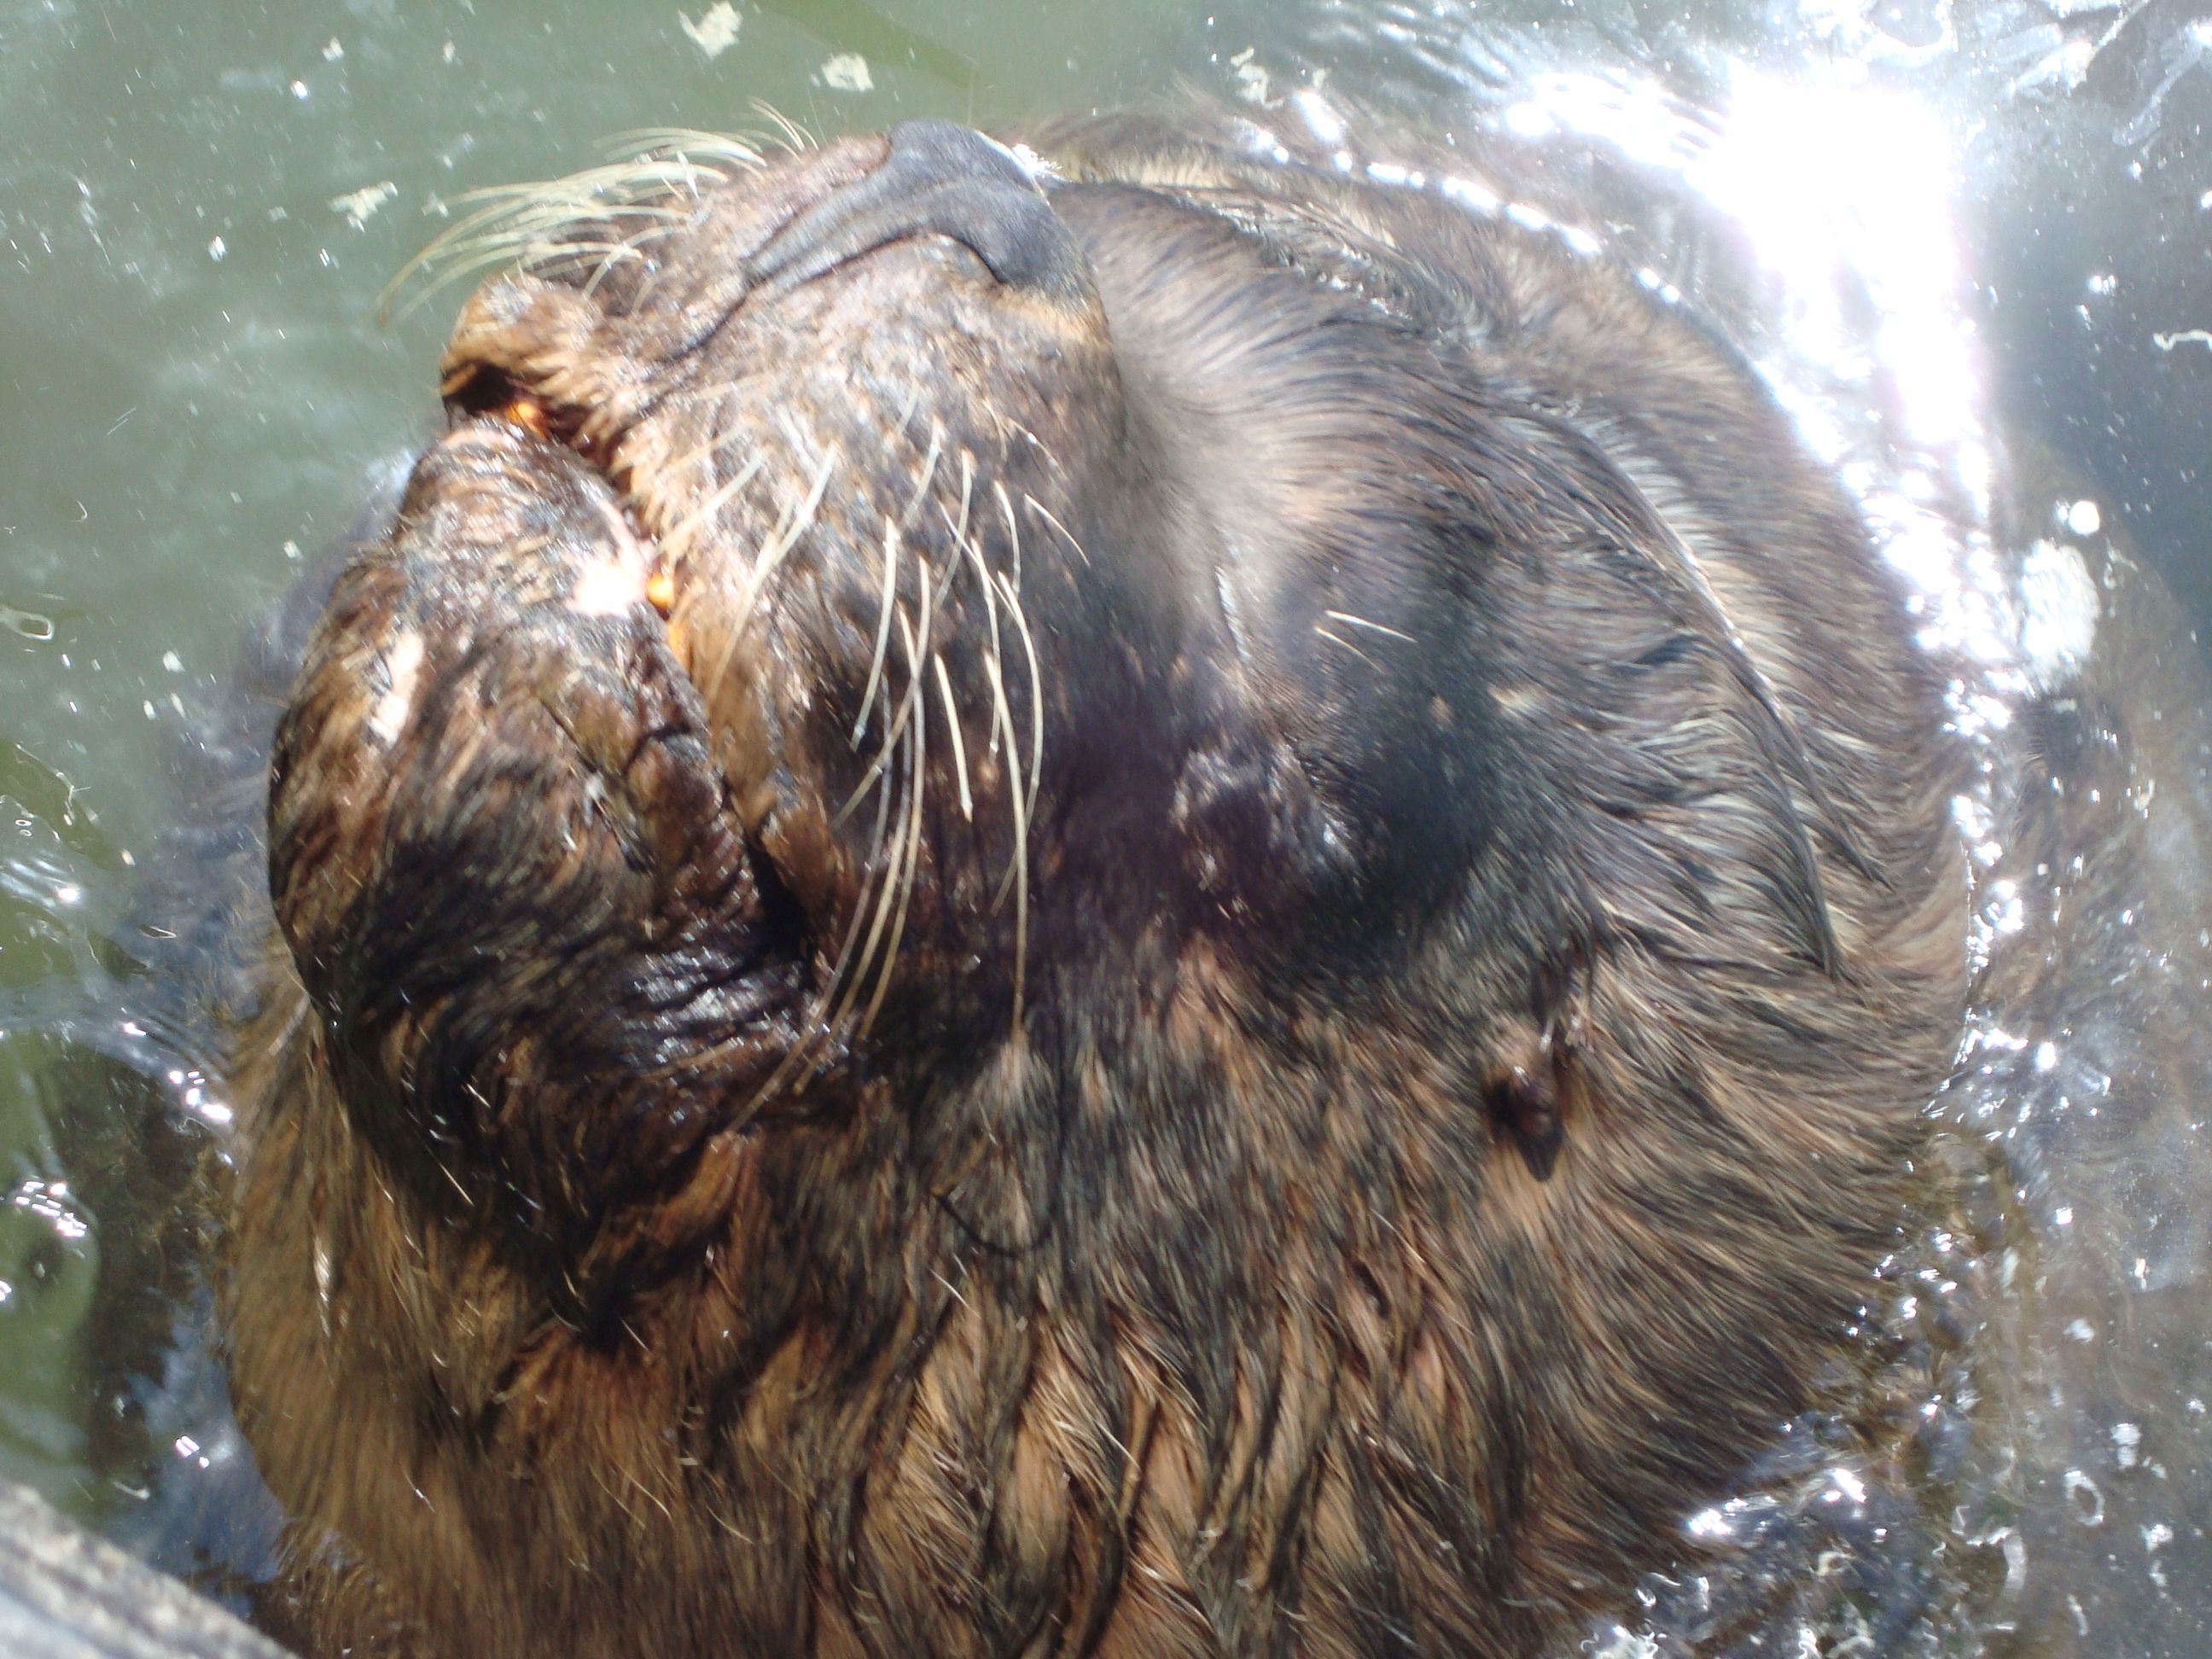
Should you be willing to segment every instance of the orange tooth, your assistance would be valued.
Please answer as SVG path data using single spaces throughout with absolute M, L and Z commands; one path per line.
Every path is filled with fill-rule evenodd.
M 646 584 L 646 598 L 665 618 L 668 616 L 674 604 L 675 590 L 672 576 L 665 570 L 653 572 L 647 579 Z
M 519 395 L 509 401 L 500 411 L 501 418 L 542 438 L 549 435 L 550 423 L 545 406 L 536 398 L 526 395 Z

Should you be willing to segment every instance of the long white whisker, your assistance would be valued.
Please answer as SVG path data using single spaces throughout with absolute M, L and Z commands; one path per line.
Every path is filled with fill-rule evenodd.
M 889 992 L 917 875 L 922 832 L 922 817 L 925 799 L 926 720 L 915 719 L 909 730 L 911 787 L 909 792 L 910 808 L 905 852 L 899 884 L 899 898 L 895 923 L 877 969 L 876 988 L 858 1028 L 861 1036 L 866 1034 Z M 916 685 L 921 682 L 920 663 L 910 659 L 912 674 Z
M 512 260 L 526 267 L 599 254 L 603 260 L 594 283 L 617 262 L 635 257 L 643 232 L 617 241 L 562 236 L 593 225 L 613 226 L 624 219 L 668 221 L 671 227 L 693 220 L 696 207 L 674 208 L 662 199 L 681 191 L 695 204 L 701 199 L 700 179 L 726 182 L 729 173 L 678 154 L 643 153 L 614 164 L 584 170 L 564 179 L 470 191 L 451 199 L 456 204 L 486 203 L 447 228 L 401 267 L 379 296 L 380 310 L 389 315 L 393 300 L 416 275 L 434 265 L 440 273 L 408 302 L 409 312 L 449 283 L 478 270 Z M 758 165 L 758 155 L 732 140 L 724 156 L 742 165 Z
M 825 453 L 807 495 L 763 548 L 756 554 L 743 603 L 743 614 L 750 616 L 758 597 L 793 545 L 812 524 L 841 455 L 834 447 Z
M 971 453 L 963 450 L 961 455 L 961 492 L 957 522 L 951 525 L 956 548 L 965 542 L 969 519 L 974 477 L 974 461 Z
M 1352 643 L 1319 624 L 1313 624 L 1311 630 L 1316 635 L 1332 642 L 1372 667 L 1377 667 L 1372 658 Z
M 1009 568 L 1018 586 L 1021 569 L 1021 542 L 1017 517 L 1003 480 L 994 478 L 992 486 L 994 496 L 998 505 L 1008 535 L 1010 551 Z
M 908 831 L 916 813 L 923 783 L 920 763 L 922 751 L 915 736 L 921 720 L 908 720 L 922 682 L 916 629 L 909 624 L 902 607 L 898 616 L 899 630 L 909 668 L 908 694 L 902 706 L 897 725 L 877 764 L 880 769 L 889 758 L 889 744 L 896 740 L 897 731 L 906 732 L 909 762 L 908 796 L 901 809 L 901 823 L 892 838 L 890 857 L 866 939 L 854 964 L 850 988 L 835 1018 L 840 1024 L 849 1013 L 878 958 L 878 950 L 899 891 L 904 885 L 904 863 L 919 842 Z M 922 592 L 929 593 L 926 561 Z
M 1087 567 L 1091 562 L 1086 553 L 1077 538 L 1055 516 L 1033 496 L 1024 493 L 1024 504 L 1060 533 Z
M 838 456 L 834 450 L 825 457 L 810 494 L 787 515 L 764 550 L 755 557 L 734 625 L 730 629 L 714 665 L 703 678 L 694 676 L 702 690 L 719 684 L 727 671 L 743 635 L 751 623 L 761 590 L 790 546 L 811 522 Z
M 1011 731 L 1011 717 L 1001 686 L 997 686 L 999 711 L 1010 727 L 1006 750 L 1009 799 L 1014 821 L 1013 853 L 1008 875 L 1015 890 L 1017 929 L 1012 1017 L 1013 1030 L 1021 1028 L 1024 997 L 1029 890 L 1027 850 L 1029 812 L 1024 796 L 1020 760 Z M 993 903 L 994 912 L 1003 902 L 1006 886 L 1003 884 Z
M 869 887 L 880 866 L 889 817 L 891 795 L 888 789 L 877 792 L 877 809 L 863 870 L 867 872 L 832 969 L 824 983 L 823 998 L 819 1012 L 823 1017 L 821 1022 L 826 1030 L 834 1030 L 856 996 L 860 971 L 854 958 L 854 949 L 872 908 Z M 831 1004 L 842 999 L 842 1009 L 834 1014 L 830 1012 Z M 852 978 L 847 977 L 850 964 Z
M 672 528 L 659 538 L 669 563 L 678 565 L 687 562 L 692 553 L 691 538 L 705 521 L 716 514 L 748 485 L 764 466 L 764 458 L 756 453 L 731 479 L 719 487 Z
M 696 158 L 702 155 L 750 170 L 759 167 L 763 161 L 758 148 L 744 135 L 717 133 L 703 130 L 677 127 L 650 127 L 616 134 L 610 142 L 612 155 L 618 160 L 660 156 L 703 167 Z
M 902 528 L 910 527 L 931 483 L 941 454 L 943 430 L 940 423 L 933 419 L 929 443 L 914 489 L 900 516 Z
M 973 805 L 958 710 L 941 653 L 933 653 L 931 659 L 944 708 L 951 744 L 960 804 L 964 820 L 973 822 Z
M 750 440 L 750 434 L 739 430 L 726 430 L 672 457 L 666 465 L 672 473 L 689 474 L 696 471 L 735 444 Z M 672 410 L 696 408 L 709 398 L 724 395 L 702 389 L 688 388 L 668 399 L 665 406 Z
M 1323 611 L 1325 616 L 1349 625 L 1373 631 L 1410 643 L 1415 643 L 1413 636 L 1395 628 L 1342 611 L 1331 609 Z
M 1006 708 L 1003 681 L 1003 660 L 996 587 L 976 541 L 971 537 L 961 549 L 975 568 L 985 601 L 989 633 L 990 650 L 988 671 L 994 697 L 994 716 L 986 759 L 996 757 L 1002 732 L 1010 748 L 1015 741 L 1010 717 L 1001 718 Z
M 750 105 L 754 110 L 779 130 L 788 147 L 795 150 L 811 149 L 818 147 L 818 143 L 811 132 L 764 100 L 754 99 Z
M 839 823 L 883 774 L 907 720 L 916 716 L 916 704 L 923 683 L 919 665 L 921 650 L 926 649 L 932 625 L 933 607 L 944 596 L 945 584 L 933 581 L 928 559 L 917 554 L 921 600 L 919 624 L 911 636 L 903 608 L 898 617 L 902 639 L 912 638 L 917 642 L 908 646 L 912 665 L 907 693 L 877 757 L 832 822 Z
M 1036 790 L 1040 778 L 1043 733 L 1042 686 L 1034 642 L 1018 594 L 1002 572 L 995 574 L 1024 648 L 1028 667 L 1030 695 L 1031 736 L 1029 791 L 1027 811 L 1033 817 Z
M 856 748 L 862 736 L 880 684 L 886 657 L 892 613 L 895 607 L 899 538 L 896 521 L 885 520 L 884 540 L 884 576 L 876 639 L 862 702 L 852 732 L 851 743 Z

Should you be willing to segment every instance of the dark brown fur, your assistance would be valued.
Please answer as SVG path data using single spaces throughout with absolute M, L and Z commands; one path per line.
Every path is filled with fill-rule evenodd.
M 1234 145 L 1228 126 L 1106 119 L 1035 137 L 1061 170 L 1046 221 L 1012 197 L 932 236 L 924 222 L 797 272 L 756 250 L 890 162 L 884 140 L 842 141 L 668 199 L 686 219 L 609 264 L 603 224 L 475 297 L 445 365 L 456 431 L 426 456 L 390 535 L 341 579 L 280 731 L 271 810 L 274 994 L 243 1046 L 228 1312 L 240 1415 L 297 1531 L 281 1620 L 311 1651 L 438 1655 L 1533 1655 L 1677 1550 L 1675 1526 L 1813 1397 L 1898 1218 L 1920 1111 L 1951 1060 L 1964 987 L 1963 898 L 1939 697 L 1861 526 L 1733 356 L 1615 270 L 1511 222 Z M 666 557 L 673 612 L 572 598 L 594 565 L 622 587 Z

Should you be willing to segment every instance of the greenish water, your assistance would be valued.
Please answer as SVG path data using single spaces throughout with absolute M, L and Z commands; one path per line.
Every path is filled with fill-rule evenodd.
M 646 128 L 766 129 L 761 106 L 825 135 L 930 113 L 981 124 L 1194 89 L 1279 110 L 1282 92 L 1317 76 L 1449 124 L 1464 93 L 1522 74 L 1494 48 L 1513 35 L 1567 59 L 1589 52 L 1653 66 L 1697 93 L 1709 49 L 1769 65 L 1850 64 L 1926 99 L 1957 139 L 1946 167 L 1971 276 L 1980 401 L 2080 467 L 2198 620 L 2210 611 L 2212 348 L 2189 337 L 2212 325 L 2212 52 L 2180 7 L 2103 8 L 2071 3 L 1706 5 L 1328 0 L 1204 7 L 1170 0 L 747 0 L 640 6 L 488 0 L 347 0 L 290 4 L 0 0 L 0 1474 L 110 1525 L 122 1501 L 89 1458 L 87 1343 L 104 1218 L 89 1211 L 57 1143 L 158 1080 L 85 1060 L 52 1030 L 54 1012 L 107 981 L 154 836 L 177 812 L 174 746 L 226 678 L 241 632 L 351 520 L 379 474 L 438 427 L 432 368 L 458 290 L 381 323 L 380 294 L 469 191 L 591 166 L 620 135 Z M 1961 1085 L 2022 1121 L 2080 1054 L 2106 1067 L 2142 1010 L 2083 999 L 2052 1014 L 2031 1077 Z M 2147 1463 L 2087 1418 L 2045 1432 L 2096 1444 L 2051 1463 L 2107 1481 Z M 2135 1415 L 2204 1413 L 2201 1402 L 2123 1356 L 2118 1392 L 2167 1393 Z M 2191 1495 L 2170 1514 L 2184 1545 L 2203 1552 L 2212 1508 Z M 2141 1234 L 2203 1231 L 2205 1219 L 2144 1206 Z M 2158 1243 L 2106 1253 L 2142 1281 Z M 2202 1028 L 2200 1007 L 2169 998 L 2163 1018 Z M 2203 1308 L 2212 1266 L 2177 1287 Z

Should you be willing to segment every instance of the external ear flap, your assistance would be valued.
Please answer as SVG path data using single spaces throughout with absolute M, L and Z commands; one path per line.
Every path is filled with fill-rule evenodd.
M 1565 1144 L 1571 1046 L 1561 1016 L 1554 1011 L 1541 1022 L 1519 1018 L 1502 1023 L 1491 1042 L 1492 1064 L 1482 1082 L 1482 1103 L 1500 1139 L 1514 1144 L 1536 1181 L 1548 1181 Z

